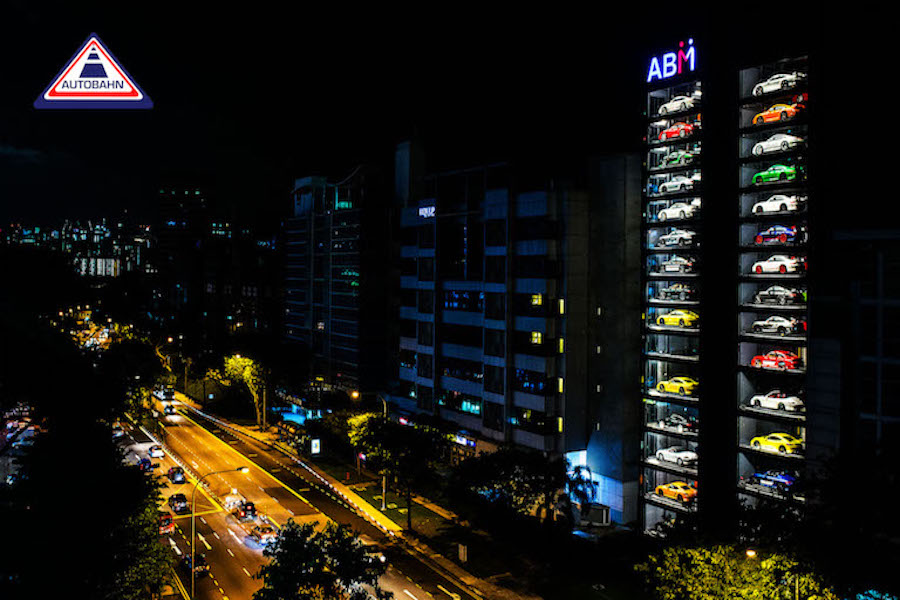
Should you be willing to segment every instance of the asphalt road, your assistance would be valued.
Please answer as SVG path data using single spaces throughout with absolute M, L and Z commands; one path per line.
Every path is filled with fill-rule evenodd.
M 260 513 L 280 527 L 290 518 L 299 522 L 332 520 L 348 524 L 366 539 L 378 543 L 390 564 L 380 583 L 398 599 L 411 600 L 481 599 L 458 586 L 426 563 L 427 559 L 388 538 L 383 531 L 360 515 L 301 466 L 265 445 L 220 427 L 195 413 L 180 408 L 179 414 L 164 417 L 160 410 L 160 422 L 165 426 L 160 437 L 167 449 L 165 458 L 150 459 L 159 465 L 154 472 L 164 475 L 172 465 L 180 464 L 192 475 L 203 475 L 209 472 L 249 467 L 247 475 L 235 471 L 210 476 L 204 480 L 209 483 L 209 496 L 198 488 L 196 504 L 197 552 L 205 554 L 210 567 L 209 574 L 197 574 L 196 598 L 213 599 L 249 600 L 263 582 L 252 577 L 267 560 L 262 553 L 262 547 L 249 536 L 246 528 L 217 501 L 236 491 L 255 503 Z M 175 517 L 176 531 L 166 540 L 180 559 L 190 552 L 190 512 Z M 132 460 L 146 456 L 152 441 L 142 430 L 132 430 L 123 439 Z M 169 482 L 162 491 L 164 502 L 174 493 L 182 492 L 190 499 L 194 480 L 189 478 L 188 483 L 175 485 Z M 190 590 L 189 571 L 181 565 L 177 572 L 186 589 Z

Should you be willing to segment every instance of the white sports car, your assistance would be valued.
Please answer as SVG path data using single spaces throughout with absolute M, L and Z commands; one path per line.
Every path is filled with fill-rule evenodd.
M 675 463 L 680 466 L 691 465 L 695 464 L 698 459 L 698 454 L 683 446 L 671 446 L 657 451 L 656 456 L 657 460 L 667 462 Z
M 802 327 L 801 323 L 796 319 L 773 315 L 766 319 L 753 322 L 751 328 L 752 332 L 757 333 L 777 333 L 780 335 L 785 335 L 796 331 Z
M 763 395 L 755 395 L 750 398 L 750 406 L 787 411 L 803 411 L 805 406 L 798 396 L 789 395 L 779 390 L 773 390 Z
M 784 255 L 773 255 L 767 259 L 753 263 L 751 271 L 758 274 L 769 273 L 795 273 L 802 270 L 802 264 L 800 258 Z
M 683 202 L 676 202 L 670 206 L 661 210 L 657 214 L 658 221 L 665 221 L 669 219 L 684 219 L 693 217 L 695 212 L 699 207 L 692 204 L 688 204 Z
M 779 133 L 771 136 L 767 139 L 759 142 L 754 145 L 751 152 L 755 156 L 759 156 L 764 154 L 782 151 L 787 151 L 792 149 L 801 147 L 805 144 L 805 140 L 800 137 L 788 134 Z
M 665 273 L 689 273 L 694 271 L 694 261 L 680 256 L 673 256 L 672 258 L 660 263 L 660 272 Z
M 806 74 L 799 72 L 793 72 L 789 73 L 781 73 L 770 76 L 769 78 L 756 84 L 752 90 L 753 96 L 759 96 L 771 92 L 790 88 L 797 85 L 806 78 Z
M 660 184 L 658 190 L 660 194 L 684 191 L 693 189 L 695 183 L 700 181 L 699 173 L 691 177 L 686 177 L 678 174 L 668 181 Z
M 672 113 L 685 111 L 694 108 L 694 99 L 687 96 L 677 96 L 665 103 L 659 108 L 658 115 L 664 115 Z
M 758 202 L 753 205 L 752 212 L 756 214 L 782 212 L 794 212 L 799 210 L 803 202 L 803 198 L 793 195 L 790 196 L 786 195 L 778 194 L 770 197 L 765 200 Z
M 694 244 L 694 239 L 696 235 L 694 231 L 679 229 L 673 229 L 672 231 L 659 237 L 657 241 L 657 246 L 667 247 L 672 246 L 689 246 Z

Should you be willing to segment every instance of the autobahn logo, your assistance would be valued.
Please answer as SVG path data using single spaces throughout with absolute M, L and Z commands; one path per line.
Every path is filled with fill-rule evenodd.
M 92 33 L 86 41 L 34 103 L 36 109 L 149 109 L 153 107 L 153 103 L 98 37 Z

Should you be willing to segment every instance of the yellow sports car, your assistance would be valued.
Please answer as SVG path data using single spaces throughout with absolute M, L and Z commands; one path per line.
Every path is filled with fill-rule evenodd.
M 682 481 L 676 481 L 666 484 L 660 485 L 655 488 L 656 495 L 677 500 L 685 504 L 692 502 L 697 497 L 697 489 Z
M 693 395 L 693 393 L 699 384 L 699 382 L 689 377 L 676 377 L 662 381 L 657 384 L 657 391 L 667 393 L 674 393 L 682 395 Z
M 772 452 L 777 452 L 783 454 L 787 453 L 794 454 L 802 452 L 803 441 L 787 433 L 772 433 L 768 435 L 756 437 L 751 440 L 750 444 L 754 449 Z
M 662 315 L 658 316 L 656 321 L 657 325 L 688 327 L 693 327 L 697 326 L 699 319 L 699 315 L 693 311 L 681 309 L 676 309 Z

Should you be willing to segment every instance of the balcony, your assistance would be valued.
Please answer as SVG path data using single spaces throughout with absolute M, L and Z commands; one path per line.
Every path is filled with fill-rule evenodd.
M 555 435 L 534 433 L 517 428 L 513 428 L 513 442 L 520 445 L 543 451 L 553 451 L 555 448 Z

